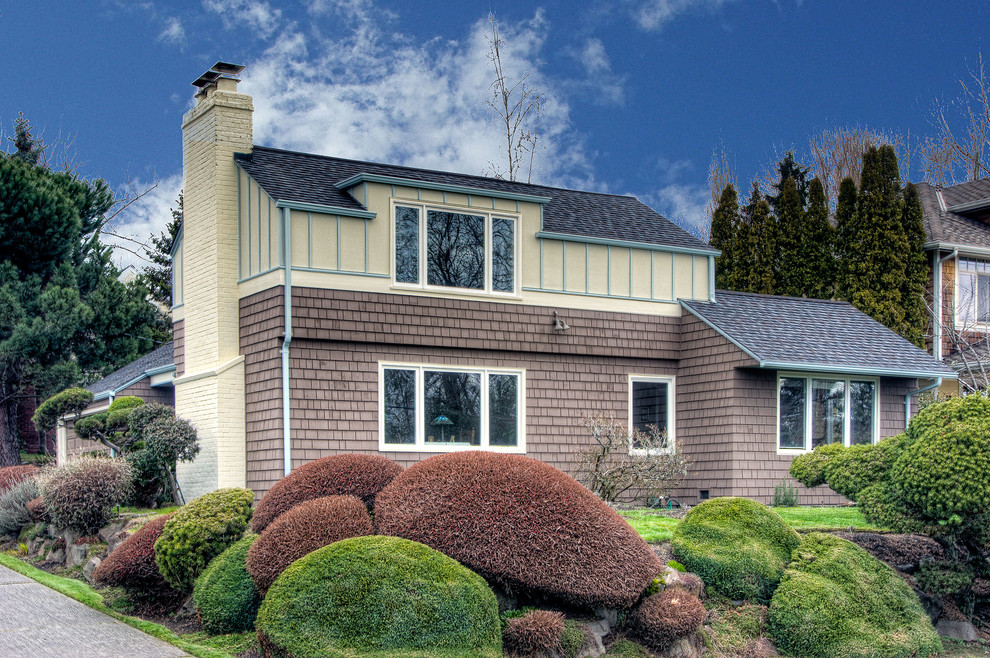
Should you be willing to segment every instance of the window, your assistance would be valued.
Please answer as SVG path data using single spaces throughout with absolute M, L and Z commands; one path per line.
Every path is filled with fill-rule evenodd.
M 439 288 L 451 288 L 497 294 L 514 294 L 516 290 L 515 272 L 516 254 L 516 222 L 514 218 L 473 210 L 457 211 L 420 205 L 395 204 L 394 208 L 395 284 Z
M 646 433 L 650 432 L 650 426 L 654 426 L 666 433 L 668 442 L 672 445 L 674 438 L 674 380 L 670 377 L 654 377 L 631 375 L 629 389 L 630 428 Z M 635 442 L 631 447 L 633 451 L 643 448 Z
M 986 323 L 990 321 L 990 261 L 967 258 L 959 258 L 957 283 L 958 287 L 958 296 L 957 323 L 976 322 Z
M 442 451 L 479 448 L 513 452 L 524 452 L 522 413 L 523 372 L 492 369 L 455 368 L 444 366 L 381 364 L 380 369 L 380 449 Z
M 847 445 L 874 444 L 878 433 L 877 380 L 815 376 L 781 375 L 778 380 L 778 445 L 780 450 L 811 450 L 820 446 L 835 443 Z

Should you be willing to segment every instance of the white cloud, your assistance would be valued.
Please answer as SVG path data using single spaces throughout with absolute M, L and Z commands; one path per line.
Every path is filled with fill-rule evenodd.
M 122 269 L 133 266 L 139 269 L 148 263 L 144 256 L 144 248 L 151 245 L 150 238 L 161 234 L 172 217 L 171 208 L 174 208 L 182 186 L 182 174 L 176 174 L 152 183 L 134 181 L 124 189 L 118 191 L 118 198 L 133 198 L 138 193 L 148 190 L 145 194 L 125 208 L 108 226 L 103 241 L 115 247 L 113 261 Z
M 700 239 L 707 242 L 709 227 L 709 220 L 707 214 L 707 206 L 710 200 L 710 193 L 707 186 L 688 184 L 669 184 L 659 189 L 656 193 L 645 195 L 642 200 L 672 221 Z
M 158 41 L 180 45 L 185 44 L 185 31 L 181 20 L 177 17 L 172 17 L 165 20 L 165 24 L 164 28 L 158 37 Z
M 262 0 L 203 0 L 203 5 L 206 10 L 219 15 L 225 28 L 230 29 L 243 26 L 255 31 L 257 36 L 264 38 L 269 36 L 279 27 L 282 13 L 280 9 L 275 8 Z
M 570 50 L 569 54 L 580 64 L 584 71 L 586 77 L 581 80 L 567 81 L 566 85 L 569 89 L 591 97 L 597 103 L 605 105 L 621 105 L 624 101 L 626 76 L 614 74 L 610 59 L 601 40 L 597 38 L 588 38 L 580 48 Z
M 681 14 L 696 10 L 706 10 L 713 13 L 734 0 L 646 0 L 636 5 L 633 9 L 633 17 L 641 28 L 649 31 L 661 29 L 664 24 Z

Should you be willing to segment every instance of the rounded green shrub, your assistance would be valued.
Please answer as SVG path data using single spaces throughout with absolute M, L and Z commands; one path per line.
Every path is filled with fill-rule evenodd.
M 906 445 L 907 439 L 904 434 L 884 439 L 876 444 L 853 446 L 833 456 L 825 468 L 825 481 L 835 492 L 856 502 L 859 493 L 864 489 L 886 478 L 893 464 Z
M 193 601 L 205 631 L 211 634 L 226 634 L 252 630 L 262 598 L 246 569 L 245 563 L 247 552 L 258 536 L 252 534 L 236 542 L 211 561 L 205 570 L 196 581 L 193 592 Z
M 203 495 L 176 511 L 164 528 L 161 536 L 154 544 L 156 561 L 164 578 L 174 589 L 185 592 L 192 590 L 195 581 L 212 559 L 241 537 L 251 516 L 251 507 L 254 497 L 250 489 L 230 488 L 219 490 Z
M 271 586 L 259 611 L 256 624 L 265 655 L 287 655 L 298 658 L 334 655 L 386 654 L 429 650 L 431 656 L 501 656 L 501 633 L 496 598 L 482 578 L 452 559 L 422 544 L 394 537 L 372 536 L 346 539 L 314 551 L 290 565 Z
M 689 571 L 696 574 L 716 592 L 732 599 L 749 599 L 765 602 L 769 600 L 781 577 L 784 567 L 790 560 L 792 551 L 800 542 L 800 537 L 770 508 L 749 499 L 727 497 L 711 499 L 693 508 L 675 529 L 672 540 L 674 555 Z
M 808 533 L 794 553 L 795 560 L 789 564 L 768 609 L 769 632 L 782 653 L 813 658 L 887 657 L 930 656 L 942 650 L 941 643 L 915 593 L 893 570 L 856 545 L 827 533 Z
M 831 460 L 837 455 L 843 452 L 846 448 L 841 444 L 835 443 L 818 446 L 812 452 L 800 455 L 793 460 L 790 469 L 790 475 L 809 488 L 826 483 L 826 469 Z

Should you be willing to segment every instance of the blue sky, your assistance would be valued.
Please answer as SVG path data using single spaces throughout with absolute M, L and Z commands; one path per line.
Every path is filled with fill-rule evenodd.
M 789 147 L 803 153 L 812 134 L 831 127 L 862 126 L 908 135 L 911 146 L 934 132 L 935 103 L 955 99 L 982 51 L 989 55 L 990 4 L 961 1 L 630 0 L 571 2 L 396 2 L 389 0 L 308 0 L 282 3 L 259 0 L 32 2 L 0 0 L 0 135 L 9 136 L 17 113 L 22 111 L 45 141 L 70 145 L 67 151 L 82 177 L 107 179 L 119 191 L 159 186 L 120 215 L 116 230 L 141 242 L 162 227 L 181 184 L 181 117 L 192 101 L 191 81 L 219 59 L 248 65 L 241 89 L 255 96 L 255 143 L 336 155 L 482 174 L 498 156 L 499 133 L 485 104 L 491 79 L 484 36 L 488 11 L 495 10 L 508 45 L 507 67 L 513 76 L 525 75 L 548 96 L 533 181 L 634 195 L 693 231 L 704 222 L 708 167 L 714 149 L 723 147 L 743 188 Z

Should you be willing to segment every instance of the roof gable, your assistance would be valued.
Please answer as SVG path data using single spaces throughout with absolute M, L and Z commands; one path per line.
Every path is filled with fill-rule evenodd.
M 174 366 L 173 341 L 163 344 L 151 352 L 122 367 L 85 388 L 91 392 L 98 398 L 108 393 L 115 393 L 149 375 L 149 371 L 159 370 L 169 366 Z
M 718 252 L 633 197 L 547 187 L 493 178 L 344 159 L 255 146 L 251 154 L 235 154 L 235 160 L 275 201 L 308 203 L 359 211 L 367 209 L 338 185 L 360 176 L 393 178 L 444 186 L 475 189 L 480 195 L 487 191 L 520 196 L 544 198 L 542 231 L 556 233 L 684 248 L 713 253 Z
M 928 243 L 948 245 L 959 247 L 971 246 L 981 248 L 990 248 L 990 224 L 967 215 L 964 207 L 985 200 L 990 204 L 990 178 L 943 188 L 941 194 L 945 210 L 938 198 L 939 190 L 927 183 L 916 183 L 924 214 L 924 226 Z

